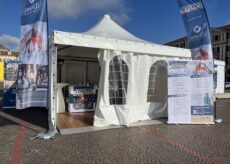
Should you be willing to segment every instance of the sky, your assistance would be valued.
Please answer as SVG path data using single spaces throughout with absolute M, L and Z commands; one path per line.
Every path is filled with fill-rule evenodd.
M 48 0 L 49 30 L 49 34 L 54 30 L 59 30 L 69 32 L 85 32 L 102 18 L 104 14 L 108 14 L 119 24 L 128 31 L 138 37 L 145 40 L 156 43 L 161 44 L 177 39 L 186 35 L 184 27 L 177 3 L 177 0 Z M 20 41 L 20 0 L 0 0 L 0 12 L 1 10 L 0 19 L 0 44 L 11 50 L 18 50 Z M 230 23 L 230 0 L 203 0 L 211 27 L 219 27 Z

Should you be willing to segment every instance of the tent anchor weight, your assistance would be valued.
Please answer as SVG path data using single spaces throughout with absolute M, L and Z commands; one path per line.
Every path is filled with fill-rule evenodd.
M 223 119 L 219 118 L 217 119 L 215 119 L 215 123 L 222 123 L 223 121 Z
M 53 139 L 55 135 L 56 134 L 54 130 L 48 130 L 47 132 L 43 132 L 39 133 L 33 137 L 29 139 L 31 140 L 39 138 L 46 140 L 51 139 Z

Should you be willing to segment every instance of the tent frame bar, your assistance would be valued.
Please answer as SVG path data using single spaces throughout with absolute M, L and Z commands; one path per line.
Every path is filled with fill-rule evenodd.
M 57 47 L 53 42 L 53 36 L 54 38 L 53 34 L 50 39 L 49 52 L 49 87 L 48 91 L 49 90 L 48 94 L 49 98 L 48 105 L 48 121 L 49 131 L 53 131 L 56 133 L 57 133 L 56 122 L 56 116 L 57 100 L 57 96 L 56 98 L 57 92 Z

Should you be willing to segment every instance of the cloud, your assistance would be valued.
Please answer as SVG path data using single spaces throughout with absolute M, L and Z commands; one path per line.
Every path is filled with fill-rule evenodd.
M 111 16 L 114 21 L 121 25 L 122 25 L 126 23 L 130 20 L 129 16 L 125 13 L 113 14 L 112 12 Z
M 117 20 L 121 23 L 123 24 L 124 22 L 129 20 L 129 18 L 127 14 L 130 10 L 128 10 L 125 6 L 125 0 L 58 0 L 60 1 L 54 0 L 49 0 L 48 3 L 48 9 L 50 16 L 57 19 L 70 18 L 77 18 L 82 14 L 86 12 L 91 12 L 102 11 L 110 13 Z
M 8 35 L 1 35 L 0 38 L 0 44 L 7 48 L 11 50 L 18 51 L 19 51 L 20 43 L 20 39 L 16 37 Z

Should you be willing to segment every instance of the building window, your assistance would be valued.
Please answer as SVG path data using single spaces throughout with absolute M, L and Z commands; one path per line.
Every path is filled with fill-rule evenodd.
M 176 43 L 171 46 L 177 47 L 184 48 L 185 48 L 185 42 L 181 42 L 183 43 Z
M 165 102 L 167 99 L 167 64 L 165 61 L 161 60 L 160 60 L 156 62 L 151 66 L 149 77 L 149 81 L 147 97 L 147 102 Z
M 215 59 L 220 59 L 220 47 L 213 47 L 213 54 Z
M 110 105 L 122 105 L 126 104 L 126 99 L 128 83 L 128 76 L 129 72 L 127 64 L 123 61 L 121 56 L 115 56 L 111 61 L 109 65 L 109 93 Z
M 230 57 L 227 57 L 227 63 L 225 64 L 229 64 L 230 62 Z
M 180 46 L 181 48 L 185 48 L 185 43 L 184 42 L 180 44 Z
M 214 35 L 214 41 L 220 41 L 221 39 L 221 34 L 217 34 L 219 35 Z
M 219 53 L 220 51 L 220 47 L 213 47 L 213 52 L 215 53 Z
M 227 39 L 230 39 L 230 32 L 228 30 L 227 35 Z
M 226 51 L 229 52 L 230 52 L 230 45 L 226 46 Z
M 177 44 L 172 45 L 175 47 L 179 47 L 181 45 Z

